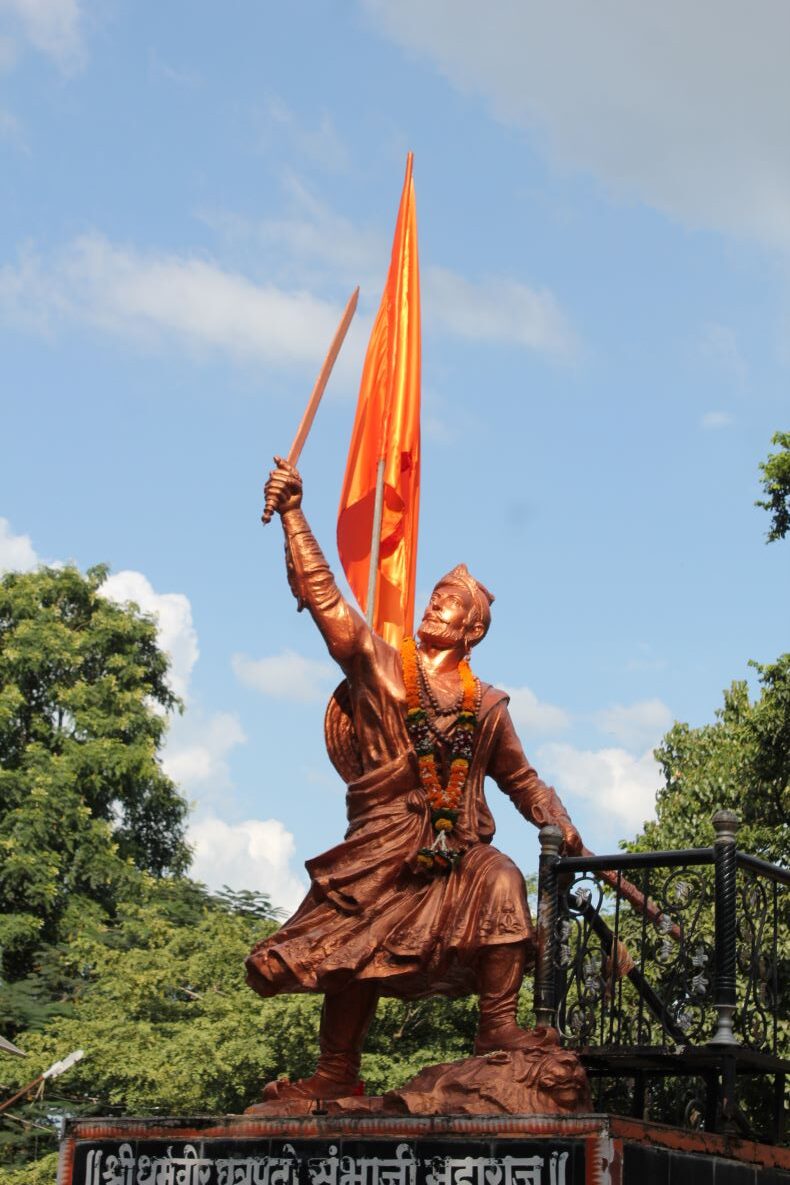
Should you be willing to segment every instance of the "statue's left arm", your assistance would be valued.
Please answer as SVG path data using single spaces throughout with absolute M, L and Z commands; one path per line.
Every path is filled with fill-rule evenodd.
M 493 709 L 500 714 L 497 723 L 497 738 L 493 754 L 487 772 L 508 796 L 522 815 L 539 828 L 551 823 L 557 825 L 562 831 L 565 851 L 569 854 L 579 854 L 583 846 L 581 838 L 554 788 L 542 781 L 524 753 L 505 702 Z

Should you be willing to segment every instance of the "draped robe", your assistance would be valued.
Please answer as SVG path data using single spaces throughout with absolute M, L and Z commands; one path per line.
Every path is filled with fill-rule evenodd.
M 465 854 L 447 875 L 428 875 L 414 863 L 415 853 L 435 840 L 426 793 L 421 785 L 415 752 L 406 727 L 406 696 L 399 653 L 377 636 L 341 594 L 300 509 L 283 514 L 289 581 L 301 607 L 307 607 L 349 683 L 352 717 L 360 748 L 362 775 L 348 785 L 346 798 L 348 825 L 343 842 L 306 863 L 311 885 L 301 905 L 276 933 L 256 946 L 246 961 L 248 983 L 264 997 L 286 992 L 337 991 L 355 981 L 374 981 L 383 995 L 413 998 L 428 994 L 464 995 L 476 990 L 476 958 L 488 945 L 523 943 L 532 955 L 534 932 L 521 871 L 491 844 L 496 827 L 484 793 L 485 776 L 491 777 L 524 817 L 539 827 L 556 822 L 566 834 L 572 825 L 554 789 L 542 782 L 525 756 L 509 715 L 507 694 L 483 683 L 471 764 L 451 842 Z M 439 745 L 440 775 L 446 777 L 453 718 L 443 725 L 448 742 Z

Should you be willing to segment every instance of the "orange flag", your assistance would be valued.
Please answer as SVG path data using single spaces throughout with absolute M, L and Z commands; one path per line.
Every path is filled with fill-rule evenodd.
M 413 156 L 409 153 L 387 280 L 367 350 L 340 503 L 337 532 L 338 551 L 347 579 L 363 612 L 367 612 L 376 483 L 379 460 L 384 460 L 383 512 L 372 629 L 395 647 L 413 628 L 420 480 L 420 377 L 421 355 L 420 308 L 416 215 L 412 168 Z

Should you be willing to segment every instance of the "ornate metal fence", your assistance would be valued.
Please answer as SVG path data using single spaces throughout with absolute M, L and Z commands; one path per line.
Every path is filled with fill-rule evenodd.
M 703 1084 L 703 1100 L 688 1109 L 687 1120 L 707 1129 L 737 1127 L 746 1132 L 781 1140 L 790 1002 L 787 959 L 782 960 L 780 940 L 790 917 L 790 871 L 737 851 L 738 820 L 731 812 L 721 811 L 714 816 L 715 841 L 711 847 L 674 851 L 560 858 L 558 829 L 547 826 L 541 833 L 538 915 L 539 952 L 535 983 L 535 1010 L 538 1023 L 556 1025 L 565 1044 L 578 1050 L 592 1075 L 617 1081 L 621 1099 L 623 1078 L 632 1082 L 628 1107 L 639 1115 L 649 1105 L 644 1084 L 650 1077 L 699 1079 Z M 735 1087 L 745 1074 L 751 1078 L 745 1094 L 755 1096 L 754 1080 L 768 1081 L 770 1104 L 740 1105 Z

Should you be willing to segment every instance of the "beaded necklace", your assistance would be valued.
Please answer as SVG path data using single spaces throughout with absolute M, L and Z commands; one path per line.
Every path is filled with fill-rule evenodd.
M 417 863 L 427 872 L 449 872 L 461 857 L 462 851 L 450 847 L 446 838 L 454 829 L 468 776 L 477 721 L 478 682 L 465 658 L 458 665 L 460 688 L 459 700 L 452 710 L 457 716 L 450 744 L 450 770 L 446 785 L 442 786 L 437 766 L 435 736 L 425 704 L 425 698 L 439 715 L 450 715 L 451 711 L 439 708 L 421 665 L 415 641 L 409 637 L 401 643 L 401 658 L 407 702 L 406 725 L 417 755 L 420 778 L 431 809 L 431 821 L 436 837 L 431 847 L 420 849 L 416 857 Z

